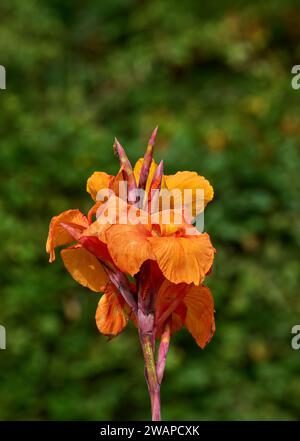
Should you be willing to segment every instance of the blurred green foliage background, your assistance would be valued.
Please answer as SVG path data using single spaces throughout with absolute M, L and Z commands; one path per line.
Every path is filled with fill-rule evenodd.
M 205 227 L 217 249 L 214 271 L 207 281 L 215 297 L 217 332 L 203 352 L 185 330 L 173 337 L 162 393 L 163 417 L 168 420 L 217 419 L 300 419 L 300 353 L 291 349 L 291 327 L 300 323 L 300 273 L 299 258 L 300 226 L 299 149 L 300 133 L 299 92 L 291 88 L 291 67 L 300 61 L 300 9 L 298 1 L 228 1 L 98 0 L 2 0 L 0 7 L 0 63 L 7 69 L 7 89 L 0 92 L 0 192 L 1 196 L 0 303 L 0 323 L 7 329 L 7 349 L 0 352 L 0 419 L 84 420 L 149 419 L 149 404 L 143 376 L 143 365 L 135 327 L 131 326 L 115 340 L 108 342 L 96 329 L 94 315 L 99 296 L 77 285 L 64 269 L 60 259 L 52 266 L 47 263 L 45 244 L 50 218 L 68 208 L 90 209 L 92 202 L 85 190 L 86 179 L 95 170 L 117 171 L 118 165 L 112 150 L 114 136 L 118 136 L 133 160 L 141 156 L 152 129 L 159 124 L 156 159 L 164 158 L 166 171 L 195 170 L 209 179 L 215 188 L 215 199 L 206 210 Z

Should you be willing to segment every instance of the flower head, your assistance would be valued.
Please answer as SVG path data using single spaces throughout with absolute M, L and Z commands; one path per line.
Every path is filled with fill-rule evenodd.
M 202 349 L 207 343 L 215 331 L 213 298 L 208 288 L 203 283 L 212 266 L 215 252 L 208 234 L 199 232 L 193 223 L 196 218 L 213 198 L 213 189 L 207 180 L 195 172 L 184 171 L 171 175 L 164 175 L 162 161 L 157 165 L 153 158 L 153 148 L 157 131 L 156 127 L 149 141 L 144 158 L 139 159 L 133 168 L 119 140 L 115 141 L 114 148 L 120 160 L 120 169 L 115 177 L 104 172 L 94 172 L 87 182 L 87 190 L 95 203 L 86 216 L 76 209 L 66 211 L 51 219 L 46 248 L 52 263 L 55 259 L 55 247 L 69 245 L 60 252 L 66 268 L 77 282 L 93 291 L 102 293 L 96 313 L 96 323 L 100 332 L 110 337 L 119 335 L 131 318 L 138 328 L 145 359 L 149 391 L 153 391 L 161 383 L 170 336 L 174 332 L 185 326 Z M 161 339 L 156 365 L 154 369 L 155 339 Z

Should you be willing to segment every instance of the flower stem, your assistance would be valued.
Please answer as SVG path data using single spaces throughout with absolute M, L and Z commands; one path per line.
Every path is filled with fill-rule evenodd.
M 152 399 L 152 421 L 161 421 L 161 413 L 160 394 L 160 389 L 158 386 L 158 390 L 154 391 Z
M 152 417 L 152 421 L 161 421 L 160 391 L 160 385 L 157 378 L 155 361 L 154 356 L 152 342 L 152 338 L 150 334 L 145 334 L 140 330 L 140 339 L 144 357 L 145 365 L 145 374 L 148 386 L 151 403 Z
M 156 367 L 157 377 L 159 385 L 161 385 L 161 384 L 163 377 L 166 364 L 166 361 L 170 343 L 170 323 L 167 321 L 165 325 L 163 333 L 161 337 L 161 340 L 158 352 Z
M 137 313 L 139 334 L 145 365 L 145 375 L 148 387 L 151 403 L 152 417 L 152 421 L 161 421 L 160 389 L 160 382 L 157 374 L 155 358 L 155 317 L 153 305 L 153 301 L 154 293 L 153 288 L 149 282 L 149 274 L 150 270 L 149 263 L 145 262 L 143 265 L 137 278 L 138 292 L 138 309 Z

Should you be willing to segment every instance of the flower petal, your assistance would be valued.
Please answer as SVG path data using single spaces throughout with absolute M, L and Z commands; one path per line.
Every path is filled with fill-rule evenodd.
M 215 251 L 211 243 L 208 235 L 205 233 L 198 236 L 191 236 L 190 238 L 180 237 L 159 237 L 147 238 L 151 244 L 158 264 L 166 279 L 176 284 L 183 283 L 199 285 L 204 279 L 212 265 Z
M 187 309 L 185 321 L 185 325 L 196 341 L 199 346 L 203 349 L 208 342 L 209 342 L 215 331 L 214 310 L 214 301 L 209 288 L 202 286 L 197 287 L 192 285 L 189 289 L 183 301 Z
M 103 204 L 104 203 L 106 203 L 103 201 L 97 201 L 91 208 L 88 213 L 87 217 L 89 221 L 89 223 L 92 223 L 95 215 L 96 218 L 96 216 L 98 211 Z
M 102 224 L 96 219 L 87 229 L 83 231 L 82 236 L 92 237 L 92 236 L 96 237 L 101 241 L 106 244 L 106 234 L 105 234 L 107 229 L 110 228 L 110 224 L 106 223 L 107 224 Z
M 133 276 L 138 272 L 142 264 L 149 259 L 155 260 L 155 257 L 152 251 L 150 243 L 146 239 L 150 234 L 148 230 L 142 224 L 137 224 L 135 225 L 113 225 L 106 231 L 108 250 L 116 266 L 123 272 L 125 272 Z
M 184 205 L 187 211 L 191 213 L 192 218 L 196 217 L 197 214 L 201 213 L 208 203 L 213 199 L 214 193 L 213 188 L 209 182 L 204 177 L 199 175 L 195 172 L 187 171 L 181 171 L 183 172 L 178 172 L 174 175 L 165 176 L 165 180 L 167 187 L 170 191 L 176 189 L 181 190 L 181 198 L 180 195 L 174 197 L 174 208 L 180 208 Z M 196 189 L 204 190 L 204 201 L 201 201 L 201 195 L 197 197 Z M 191 199 L 188 198 L 188 192 L 186 197 L 184 197 L 183 189 L 191 190 Z
M 49 231 L 46 246 L 46 250 L 50 255 L 49 261 L 52 262 L 55 260 L 55 253 L 54 249 L 55 247 L 67 244 L 73 242 L 74 240 L 73 236 L 60 224 L 65 223 L 71 224 L 82 231 L 83 229 L 88 227 L 88 220 L 79 210 L 75 209 L 76 210 L 68 210 L 61 213 L 60 215 L 53 217 L 50 223 Z
M 79 243 L 92 254 L 97 258 L 105 262 L 112 262 L 112 260 L 107 248 L 107 245 L 101 241 L 96 237 L 92 236 L 86 236 L 82 235 L 79 240 Z
M 180 329 L 183 325 L 185 320 L 186 308 L 182 301 L 186 294 L 190 286 L 182 283 L 177 285 L 165 280 L 162 284 L 160 288 L 156 299 L 155 306 L 155 322 L 157 326 L 157 332 L 156 336 L 159 337 L 161 334 L 164 325 L 166 321 L 169 321 L 171 329 L 171 333 L 173 333 Z
M 113 262 L 108 252 L 106 243 L 102 241 L 95 235 L 86 235 L 86 232 L 91 233 L 90 227 L 84 230 L 83 232 L 74 227 L 69 224 L 61 223 L 61 224 L 72 236 L 77 242 L 85 248 L 96 257 L 102 261 Z
M 84 236 L 94 236 L 98 237 L 101 241 L 106 243 L 106 232 L 108 228 L 112 225 L 120 223 L 125 224 L 128 220 L 128 214 L 129 210 L 136 208 L 129 205 L 125 201 L 113 194 L 106 202 L 97 207 L 96 215 L 96 219 L 83 233 Z
M 104 289 L 108 281 L 108 277 L 103 267 L 96 257 L 84 248 L 79 245 L 78 246 L 67 248 L 61 251 L 61 256 L 65 266 L 73 278 L 82 285 L 96 292 L 102 292 Z
M 114 177 L 104 172 L 95 172 L 88 178 L 86 188 L 88 194 L 89 192 L 94 201 L 96 201 L 97 195 L 99 191 L 99 190 L 106 189 L 110 188 L 110 185 Z
M 125 303 L 123 298 L 112 284 L 108 284 L 105 290 L 105 294 L 101 298 L 98 304 L 96 312 L 96 323 L 99 331 L 105 335 L 110 336 L 115 336 L 119 334 L 124 329 L 127 324 L 129 317 L 130 313 L 130 309 Z

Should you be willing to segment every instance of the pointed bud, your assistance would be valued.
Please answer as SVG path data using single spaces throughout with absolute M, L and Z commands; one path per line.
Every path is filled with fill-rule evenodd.
M 136 201 L 136 196 L 137 198 L 136 191 L 137 187 L 135 178 L 131 164 L 126 154 L 124 149 L 117 139 L 118 138 L 115 138 L 114 149 L 117 154 L 118 154 L 120 161 L 121 166 L 123 169 L 123 174 L 125 179 L 126 179 L 128 186 L 128 202 L 133 205 Z
M 158 127 L 156 127 L 153 131 L 149 141 L 148 144 L 144 157 L 139 179 L 139 183 L 138 187 L 144 189 L 146 188 L 146 185 L 149 173 L 153 158 L 153 149 L 158 129 Z
M 130 162 L 126 154 L 124 149 L 117 139 L 118 138 L 115 138 L 114 149 L 115 153 L 118 155 L 120 162 L 121 166 L 123 166 L 126 173 L 129 174 L 132 172 L 132 167 Z
M 150 187 L 150 190 L 154 189 L 158 189 L 160 190 L 162 182 L 163 172 L 163 160 L 161 160 L 155 171 Z
M 155 140 L 157 135 L 158 127 L 159 126 L 156 126 L 152 133 L 151 137 L 149 141 L 148 145 L 154 146 Z

